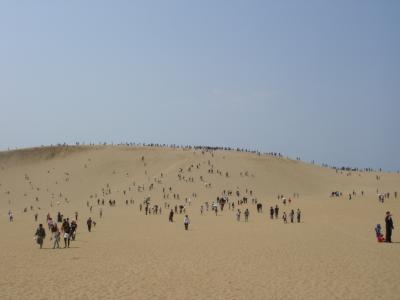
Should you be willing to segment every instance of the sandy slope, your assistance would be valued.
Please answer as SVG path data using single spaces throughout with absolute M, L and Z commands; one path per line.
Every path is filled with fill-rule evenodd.
M 341 173 L 300 162 L 245 153 L 217 151 L 213 154 L 175 149 L 110 147 L 71 147 L 67 148 L 42 148 L 0 153 L 0 299 L 381 299 L 385 297 L 398 298 L 400 294 L 400 243 L 379 244 L 375 241 L 373 229 L 377 222 L 383 224 L 385 210 L 392 210 L 395 226 L 393 241 L 400 241 L 397 225 L 400 220 L 400 196 L 394 200 L 394 191 L 400 191 L 400 174 L 379 173 L 381 180 L 376 180 L 376 173 Z M 54 217 L 58 210 L 71 218 L 76 210 L 80 215 L 77 241 L 73 242 L 70 249 L 53 250 L 47 238 L 44 249 L 38 250 L 32 238 L 36 227 L 33 215 L 38 211 L 40 222 L 45 223 L 45 217 L 48 212 Z M 227 208 L 217 216 L 209 210 L 201 217 L 200 206 L 206 201 L 212 202 L 224 189 L 241 192 L 240 198 L 244 197 L 247 189 L 253 191 L 253 196 L 248 195 L 249 203 L 239 208 L 250 208 L 250 221 L 237 223 L 233 210 Z M 269 220 L 268 207 L 280 205 L 281 211 L 300 208 L 304 214 L 302 224 L 283 224 L 282 220 Z M 183 215 L 175 215 L 175 223 L 169 223 L 165 202 L 173 206 L 185 203 L 185 197 L 191 197 L 191 206 L 186 208 L 191 220 L 190 230 L 186 233 L 183 228 Z M 146 196 L 151 196 L 152 204 L 159 204 L 163 210 L 161 215 L 146 215 L 139 211 L 139 205 Z M 93 233 L 88 233 L 84 225 L 90 214 L 98 223 Z M 392 193 L 384 204 L 378 203 L 376 195 L 376 190 Z M 264 212 L 259 215 L 250 200 L 255 197 L 264 205 Z M 104 216 L 100 221 L 97 198 L 105 199 Z M 279 193 L 294 201 L 285 207 L 277 197 Z M 178 179 L 179 168 L 183 169 L 182 176 L 195 178 L 193 183 Z M 343 191 L 343 198 L 330 198 L 329 193 L 334 190 Z M 14 223 L 8 223 L 7 213 L 10 208 L 15 213 Z M 102 197 L 102 190 L 109 184 L 112 194 Z M 163 186 L 167 191 L 170 186 L 169 199 L 163 199 Z M 117 201 L 117 207 L 108 207 L 109 198 Z M 349 201 L 347 195 L 354 190 L 358 195 Z M 125 205 L 125 200 L 135 199 L 135 205 Z M 88 200 L 94 206 L 91 214 L 86 204 Z M 145 191 L 139 193 L 137 185 L 145 185 Z M 200 176 L 213 187 L 206 188 Z M 173 193 L 179 193 L 180 200 L 173 199 Z M 300 198 L 292 199 L 295 192 L 300 194 Z M 214 174 L 207 173 L 213 164 Z M 238 198 L 234 195 L 229 198 L 236 202 Z M 150 183 L 154 183 L 154 189 L 149 191 Z M 192 197 L 192 192 L 197 192 L 197 198 Z M 194 165 L 189 173 L 188 167 Z

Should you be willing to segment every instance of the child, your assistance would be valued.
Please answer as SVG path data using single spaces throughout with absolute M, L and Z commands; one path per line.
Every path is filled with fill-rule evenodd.
M 376 235 L 378 243 L 379 242 L 384 242 L 385 240 L 382 233 L 381 232 L 381 226 L 382 225 L 378 224 L 377 225 L 375 228 Z

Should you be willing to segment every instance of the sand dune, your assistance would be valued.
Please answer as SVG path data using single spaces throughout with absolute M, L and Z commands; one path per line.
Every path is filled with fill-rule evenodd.
M 2 249 L 0 253 L 0 299 L 367 299 L 398 298 L 400 294 L 400 242 L 397 224 L 400 220 L 400 196 L 394 197 L 395 190 L 400 192 L 400 175 L 387 173 L 341 172 L 293 160 L 233 151 L 204 152 L 184 149 L 110 146 L 106 147 L 50 147 L 20 150 L 0 153 L 0 231 Z M 79 214 L 77 240 L 72 242 L 69 249 L 52 249 L 48 229 L 43 249 L 39 250 L 33 239 L 38 223 L 46 224 L 47 212 L 54 218 L 59 211 L 73 220 L 76 210 Z M 378 222 L 383 225 L 386 210 L 392 211 L 394 221 L 393 244 L 376 243 L 374 227 Z M 276 205 L 280 206 L 280 212 L 301 209 L 302 223 L 284 224 L 282 219 L 270 219 L 269 208 Z M 217 214 L 205 208 L 205 202 L 212 203 L 225 191 L 233 191 L 228 200 L 236 205 L 233 211 L 228 205 Z M 191 222 L 188 232 L 184 230 L 183 222 L 184 214 L 175 214 L 173 223 L 168 222 L 168 211 L 176 205 L 184 205 Z M 151 199 L 150 207 L 157 205 L 162 209 L 161 214 L 145 215 L 143 201 L 147 196 Z M 237 222 L 235 215 L 237 208 L 250 210 L 249 222 Z M 90 215 L 97 223 L 92 233 L 88 232 L 84 223 Z M 377 201 L 377 192 L 390 194 L 383 204 Z M 343 197 L 329 197 L 332 191 L 342 191 Z M 284 205 L 277 195 L 283 195 L 292 202 Z M 263 213 L 257 213 L 255 202 L 263 204 Z M 8 210 L 14 212 L 14 222 L 8 222 Z M 237 205 L 243 197 L 249 198 L 247 204 Z M 116 207 L 109 207 L 108 200 L 116 200 Z M 39 222 L 33 219 L 36 212 L 39 216 Z M 99 217 L 100 207 L 103 211 L 103 219 Z M 200 215 L 200 206 L 206 211 Z M 348 195 L 354 193 L 350 201 Z

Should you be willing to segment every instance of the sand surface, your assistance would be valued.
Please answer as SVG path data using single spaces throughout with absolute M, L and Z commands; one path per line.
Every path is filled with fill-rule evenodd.
M 394 191 L 400 192 L 400 174 L 341 172 L 287 159 L 239 152 L 217 151 L 213 153 L 189 150 L 160 148 L 115 147 L 77 147 L 39 148 L 0 153 L 0 299 L 385 299 L 400 299 L 400 237 L 398 224 L 400 220 L 400 197 L 394 198 Z M 79 213 L 77 238 L 68 249 L 52 249 L 49 230 L 43 249 L 39 250 L 33 239 L 37 224 L 34 220 L 34 213 L 39 213 L 39 222 L 46 224 L 46 213 L 54 217 L 58 211 L 73 219 L 75 210 Z M 200 214 L 200 206 L 207 202 L 212 203 L 225 189 L 235 193 L 228 197 L 232 203 L 247 196 L 249 202 L 238 207 L 243 211 L 247 207 L 250 211 L 249 223 L 237 222 L 234 211 L 227 207 L 217 215 L 210 210 Z M 374 227 L 378 222 L 383 225 L 386 210 L 392 211 L 394 221 L 393 244 L 376 243 Z M 284 224 L 281 218 L 270 220 L 268 207 L 279 205 L 280 212 L 301 209 L 302 223 Z M 167 202 L 171 207 L 185 203 L 185 198 L 190 198 L 191 205 L 186 204 L 186 211 L 191 221 L 188 232 L 184 230 L 183 221 L 184 215 L 176 214 L 174 223 L 168 222 L 168 210 L 164 206 Z M 162 209 L 161 215 L 146 215 L 139 210 L 139 205 L 149 195 L 152 205 L 158 204 Z M 84 223 L 90 215 L 98 224 L 90 234 Z M 377 188 L 380 193 L 389 192 L 391 197 L 382 204 L 377 201 Z M 286 206 L 277 198 L 279 193 L 293 201 Z M 257 213 L 253 198 L 263 205 L 263 213 Z M 342 197 L 332 198 L 329 193 L 337 190 L 343 193 Z M 7 213 L 11 209 L 16 219 L 10 224 Z M 112 194 L 103 196 L 102 191 L 108 184 Z M 116 207 L 108 207 L 109 199 L 116 200 Z M 97 198 L 106 200 L 104 206 L 97 204 Z M 356 194 L 350 201 L 347 195 L 355 190 Z M 125 205 L 125 200 L 135 200 L 134 204 Z M 163 199 L 163 187 L 168 195 L 169 199 Z M 103 210 L 103 218 L 98 217 L 100 206 Z M 174 193 L 179 194 L 180 200 L 172 198 Z M 136 187 L 144 185 L 144 191 L 138 191 Z M 91 213 L 87 205 L 87 200 L 93 208 Z M 211 188 L 206 188 L 205 183 L 211 183 Z M 293 198 L 293 193 L 299 193 L 299 197 Z M 153 182 L 154 187 L 150 192 L 149 187 Z M 239 189 L 240 197 L 235 194 Z

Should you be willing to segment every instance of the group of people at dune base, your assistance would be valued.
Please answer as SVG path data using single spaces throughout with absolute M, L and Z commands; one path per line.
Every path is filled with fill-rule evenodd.
M 47 216 L 47 222 L 50 233 L 51 231 L 51 236 L 50 241 L 54 242 L 53 243 L 53 249 L 60 248 L 60 244 L 61 236 L 63 236 L 64 242 L 64 248 L 70 248 L 70 240 L 74 241 L 75 239 L 78 226 L 77 224 L 77 215 L 75 216 L 76 220 L 73 220 L 70 222 L 69 218 L 65 219 L 61 219 L 61 225 L 59 229 L 57 222 L 51 218 L 49 214 Z M 42 249 L 44 241 L 46 236 L 46 232 L 43 226 L 43 224 L 39 224 L 39 226 L 36 230 L 35 234 L 34 239 L 41 249 Z M 86 223 L 89 232 L 91 232 L 92 224 L 94 227 L 96 223 L 89 217 Z M 61 218 L 59 212 L 58 221 Z
M 52 234 L 51 239 L 53 242 L 53 248 L 60 248 L 59 244 L 61 236 L 61 231 L 63 232 L 64 242 L 65 245 L 64 248 L 69 248 L 70 244 L 70 239 L 75 240 L 77 225 L 76 221 L 69 222 L 69 219 L 64 219 L 61 226 L 61 230 L 57 226 L 57 222 L 55 222 L 48 216 L 48 223 L 49 229 Z M 387 210 L 385 220 L 385 229 L 386 236 L 383 235 L 381 225 L 377 224 L 375 228 L 376 237 L 378 242 L 383 242 L 392 243 L 391 236 L 392 238 L 392 232 L 394 229 L 392 216 L 389 210 L 388 212 Z M 35 233 L 35 239 L 41 250 L 43 243 L 46 236 L 46 232 L 42 224 L 40 224 Z M 95 225 L 95 222 L 89 217 L 86 223 L 87 223 L 88 231 L 91 232 L 92 224 Z M 185 230 L 189 230 L 188 229 L 190 222 L 188 215 L 185 215 L 184 222 Z M 174 213 L 172 209 L 169 215 L 169 221 L 173 223 L 173 217 Z M 271 218 L 276 211 L 271 206 Z M 298 209 L 297 218 L 300 223 L 300 212 Z M 246 222 L 248 218 L 248 210 L 246 210 L 245 214 Z M 238 211 L 237 215 L 237 219 L 240 220 L 240 212 Z M 291 214 L 294 216 L 294 213 Z M 293 223 L 293 216 L 292 221 Z

